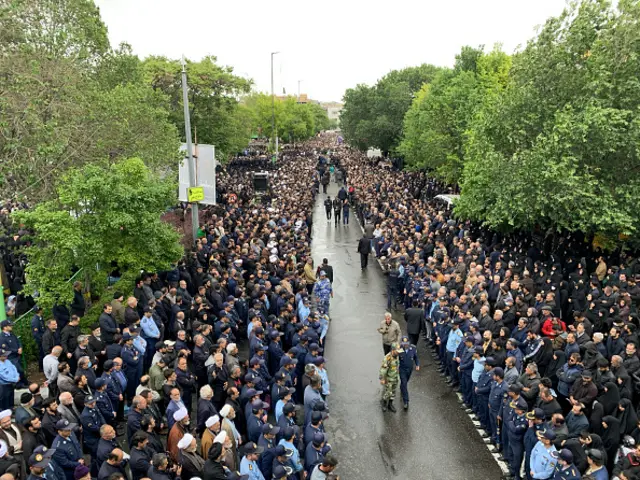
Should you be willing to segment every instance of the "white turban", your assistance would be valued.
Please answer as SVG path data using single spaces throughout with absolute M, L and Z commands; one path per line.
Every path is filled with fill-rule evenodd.
M 221 417 L 226 418 L 229 414 L 231 410 L 232 407 L 230 405 L 226 404 L 225 404 L 219 413 Z
M 223 429 L 214 439 L 214 443 L 224 444 L 225 440 L 226 442 L 227 435 L 225 431 Z
M 194 439 L 194 437 L 190 434 L 185 434 L 185 436 L 179 441 L 177 445 L 179 449 L 184 449 L 189 447 Z
M 173 417 L 175 421 L 180 421 L 188 416 L 188 412 L 186 409 L 182 408 L 181 408 L 173 414 Z
M 216 424 L 220 422 L 220 419 L 218 415 L 214 415 L 214 416 L 208 418 L 206 422 L 205 423 L 206 427 L 209 428 Z
M 5 409 L 7 410 L 0 411 L 0 420 L 6 418 L 11 417 L 12 413 L 11 409 Z

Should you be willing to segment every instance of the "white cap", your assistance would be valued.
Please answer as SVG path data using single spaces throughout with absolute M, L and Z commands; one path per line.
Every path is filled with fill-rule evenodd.
M 11 409 L 5 409 L 7 410 L 0 411 L 0 420 L 9 417 L 11 417 L 12 413 Z
M 218 443 L 222 444 L 226 441 L 227 435 L 225 431 L 223 429 L 214 439 L 214 443 Z
M 236 344 L 234 343 L 229 343 L 226 348 L 227 353 L 231 353 L 236 347 Z
M 214 416 L 208 418 L 206 422 L 205 423 L 206 427 L 209 428 L 216 424 L 220 422 L 220 419 L 218 415 L 214 415 Z
M 275 255 L 271 255 L 269 258 L 270 263 L 276 263 L 278 261 L 278 257 Z
M 4 440 L 0 440 L 0 457 L 4 457 L 8 452 L 8 449 L 7 444 Z
M 222 408 L 219 413 L 221 417 L 226 418 L 230 412 L 232 407 L 230 405 L 226 404 L 222 407 Z
M 175 421 L 180 421 L 188 416 L 188 412 L 186 409 L 182 408 L 175 412 L 174 411 L 173 417 Z
M 184 449 L 189 447 L 194 439 L 192 435 L 187 433 L 178 443 L 177 445 L 179 449 Z

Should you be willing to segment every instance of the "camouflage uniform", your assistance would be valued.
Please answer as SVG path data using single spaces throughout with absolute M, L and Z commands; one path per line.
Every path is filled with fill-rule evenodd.
M 380 370 L 379 377 L 380 380 L 385 380 L 383 387 L 382 402 L 383 410 L 386 410 L 388 403 L 390 411 L 395 411 L 392 405 L 399 382 L 399 356 L 393 356 L 393 352 L 399 348 L 397 343 L 392 344 L 391 352 L 384 357 Z

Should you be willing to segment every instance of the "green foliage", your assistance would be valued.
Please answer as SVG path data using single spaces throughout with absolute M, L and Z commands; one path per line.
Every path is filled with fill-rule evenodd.
M 198 142 L 215 145 L 220 158 L 225 158 L 242 150 L 247 146 L 250 138 L 250 131 L 245 124 L 246 112 L 239 106 L 238 97 L 251 91 L 251 81 L 233 74 L 233 68 L 218 65 L 216 57 L 208 56 L 197 62 L 187 60 L 186 67 L 189 91 L 189 104 L 191 115 L 191 124 Z M 180 135 L 184 136 L 184 118 L 181 83 L 181 65 L 179 61 L 160 57 L 149 57 L 142 62 L 143 79 L 149 85 L 156 91 L 167 95 L 171 121 L 178 129 Z
M 40 1 L 15 0 L 0 8 L 0 93 L 0 191 L 15 194 L 34 202 L 55 196 L 57 183 L 68 168 L 79 168 L 87 164 L 137 156 L 149 165 L 165 169 L 175 167 L 178 157 L 179 139 L 176 128 L 169 120 L 168 99 L 144 83 L 139 59 L 133 55 L 126 43 L 113 52 L 109 47 L 105 27 L 93 2 L 89 0 Z
M 273 134 L 272 122 L 273 112 L 275 112 L 275 125 L 278 136 L 286 141 L 293 142 L 301 141 L 310 138 L 319 132 L 329 129 L 331 125 L 326 111 L 321 105 L 314 103 L 298 103 L 296 97 L 274 98 L 270 95 L 262 93 L 257 93 L 246 97 L 243 101 L 244 106 L 248 109 L 250 118 L 255 132 L 264 137 L 271 138 Z
M 415 98 L 404 119 L 403 139 L 397 151 L 405 157 L 406 165 L 410 168 L 429 169 L 436 176 L 447 182 L 457 183 L 461 177 L 465 154 L 466 131 L 477 110 L 486 101 L 489 96 L 502 89 L 506 83 L 511 61 L 509 56 L 497 49 L 488 54 L 484 54 L 481 49 L 464 47 L 456 59 L 456 63 L 453 70 L 444 69 L 437 73 L 431 84 L 425 84 Z
M 412 67 L 391 72 L 377 82 L 375 86 L 358 85 L 354 88 L 346 91 L 344 97 L 344 107 L 341 113 L 341 129 L 347 141 L 354 147 L 365 150 L 371 147 L 379 148 L 385 153 L 394 150 L 399 144 L 401 137 L 404 116 L 410 107 L 414 96 L 421 88 L 423 84 L 431 82 L 437 74 L 440 69 L 432 65 L 424 64 L 418 67 Z
M 91 284 L 94 277 L 103 276 L 115 264 L 124 272 L 154 271 L 167 268 L 182 255 L 178 233 L 159 219 L 163 212 L 176 202 L 175 186 L 170 182 L 161 180 L 147 168 L 139 158 L 132 158 L 106 166 L 93 164 L 68 171 L 57 190 L 57 198 L 40 204 L 34 210 L 15 213 L 16 219 L 34 231 L 34 245 L 26 250 L 28 259 L 26 292 L 38 291 L 40 295 L 39 304 L 49 308 L 56 302 L 69 302 L 73 295 L 71 284 L 67 282 L 74 269 L 82 268 L 87 283 Z
M 483 104 L 472 124 L 467 145 L 461 197 L 455 209 L 462 216 L 482 221 L 489 226 L 506 230 L 536 227 L 575 230 L 591 233 L 599 232 L 617 238 L 618 234 L 636 235 L 640 226 L 640 175 L 638 149 L 640 118 L 640 83 L 637 76 L 640 66 L 638 47 L 640 43 L 640 4 L 633 0 L 621 0 L 615 9 L 605 0 L 585 0 L 580 3 L 571 4 L 561 16 L 548 20 L 538 36 L 529 42 L 525 50 L 514 58 L 506 89 Z

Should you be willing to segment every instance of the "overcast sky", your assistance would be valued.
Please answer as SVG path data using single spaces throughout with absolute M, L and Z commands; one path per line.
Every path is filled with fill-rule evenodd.
M 221 64 L 233 66 L 237 74 L 254 79 L 258 91 L 270 91 L 270 52 L 279 51 L 274 60 L 275 91 L 296 94 L 301 79 L 301 92 L 321 101 L 340 101 L 346 89 L 361 83 L 371 84 L 391 70 L 427 63 L 451 67 L 456 53 L 465 45 L 490 47 L 499 42 L 509 54 L 531 38 L 548 17 L 559 15 L 566 4 L 564 0 L 393 0 L 388 1 L 326 0 L 319 2 L 284 0 L 275 1 L 155 0 L 96 0 L 114 46 L 126 40 L 139 56 L 161 55 L 178 59 L 182 54 L 194 60 L 209 54 L 215 55 Z

